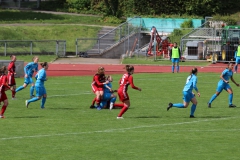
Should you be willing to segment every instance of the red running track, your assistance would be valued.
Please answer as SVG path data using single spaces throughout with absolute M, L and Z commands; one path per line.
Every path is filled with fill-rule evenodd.
M 105 68 L 107 74 L 120 74 L 125 73 L 124 66 L 126 65 L 116 65 L 102 64 L 104 65 L 96 64 L 50 64 L 47 73 L 48 76 L 77 76 L 92 75 L 96 73 L 99 66 L 101 66 Z M 167 66 L 147 65 L 134 65 L 135 69 L 135 73 L 171 73 L 171 66 Z M 219 63 L 215 64 L 212 64 L 208 66 L 197 66 L 199 72 L 205 72 L 220 73 L 225 69 L 227 65 L 223 63 L 217 64 Z M 190 72 L 191 70 L 194 66 L 181 66 L 180 64 L 180 72 Z

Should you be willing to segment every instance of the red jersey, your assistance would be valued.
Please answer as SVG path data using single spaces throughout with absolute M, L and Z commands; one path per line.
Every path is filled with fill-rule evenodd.
M 16 69 L 15 64 L 13 61 L 11 61 L 8 66 L 8 75 L 14 75 L 15 71 L 15 67 Z
M 130 84 L 132 88 L 138 90 L 138 87 L 135 86 L 133 82 L 133 76 L 131 74 L 127 73 L 125 73 L 122 77 L 119 82 L 120 86 L 119 89 L 127 91 L 128 89 L 129 84 Z
M 93 85 L 94 85 L 99 88 L 101 87 L 102 89 L 103 85 L 103 84 L 106 80 L 105 74 L 95 74 L 93 78 L 92 86 Z
M 4 75 L 1 75 L 0 78 L 0 92 L 2 93 L 11 88 L 7 85 L 8 79 L 7 81 L 7 77 L 4 73 Z

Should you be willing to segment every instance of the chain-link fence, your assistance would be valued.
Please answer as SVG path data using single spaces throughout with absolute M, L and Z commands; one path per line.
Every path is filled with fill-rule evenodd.
M 40 0 L 0 0 L 0 7 L 5 8 L 30 8 L 35 9 L 39 8 L 40 2 Z
M 56 55 L 61 57 L 66 55 L 66 41 L 64 40 L 50 40 L 34 41 L 36 40 L 30 41 L 23 41 L 19 40 L 15 41 L 5 40 L 0 40 L 0 54 L 1 56 L 5 56 L 13 54 L 18 55 Z

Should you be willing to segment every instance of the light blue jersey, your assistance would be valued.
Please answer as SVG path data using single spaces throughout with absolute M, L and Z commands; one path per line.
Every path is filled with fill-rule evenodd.
M 25 74 L 26 74 L 30 77 L 32 77 L 35 70 L 36 73 L 38 70 L 38 63 L 31 62 L 27 64 L 24 68 L 24 70 Z
M 191 94 L 193 89 L 195 89 L 198 93 L 197 82 L 197 76 L 194 74 L 190 74 L 192 75 L 189 75 L 186 81 L 186 83 L 183 90 L 185 92 L 191 92 Z
M 230 81 L 229 80 L 233 75 L 233 74 L 232 70 L 226 69 L 222 72 L 223 77 L 226 81 Z M 223 85 L 226 84 L 221 78 L 220 81 L 218 83 L 219 85 Z
M 35 87 L 36 86 L 44 86 L 44 83 L 47 79 L 46 75 L 46 71 L 43 67 L 43 69 L 39 70 L 35 77 L 36 79 Z

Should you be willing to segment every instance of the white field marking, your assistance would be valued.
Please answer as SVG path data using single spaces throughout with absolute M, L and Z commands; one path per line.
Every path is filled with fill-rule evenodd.
M 84 93 L 74 94 L 60 95 L 55 95 L 47 96 L 48 98 L 57 97 L 64 97 L 73 96 L 77 96 L 85 94 L 91 94 L 89 91 L 88 93 Z
M 150 125 L 146 126 L 140 126 L 125 128 L 109 129 L 105 130 L 93 131 L 86 132 L 68 133 L 51 134 L 41 135 L 23 136 L 10 137 L 0 138 L 0 140 L 10 140 L 19 139 L 34 138 L 49 137 L 62 136 L 75 135 L 88 134 L 101 133 L 118 132 L 116 131 L 123 132 L 127 130 L 139 129 L 144 128 L 146 128 L 159 127 L 164 126 L 181 125 L 188 124 L 204 122 L 207 122 L 219 120 L 225 120 L 235 118 L 239 118 L 237 117 L 231 117 L 227 118 L 224 118 L 208 119 L 196 121 L 182 122 L 175 123 L 169 124 Z

